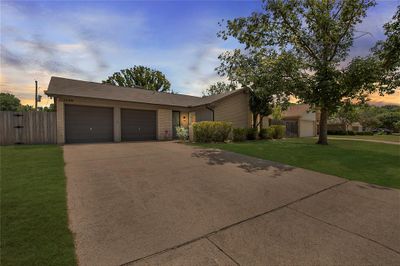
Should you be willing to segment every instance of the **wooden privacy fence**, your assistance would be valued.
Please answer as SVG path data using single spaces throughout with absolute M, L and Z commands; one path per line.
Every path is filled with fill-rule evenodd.
M 42 112 L 36 111 L 22 112 L 0 111 L 0 145 L 27 144 L 56 144 L 56 112 Z

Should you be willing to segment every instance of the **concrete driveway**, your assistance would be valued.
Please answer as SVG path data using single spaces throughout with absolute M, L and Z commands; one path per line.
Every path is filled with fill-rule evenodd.
M 336 177 L 222 151 L 202 149 L 171 142 L 144 142 L 138 143 L 64 145 L 70 226 L 75 236 L 77 257 L 80 265 L 309 265 L 400 265 L 400 191 L 358 182 L 352 182 Z

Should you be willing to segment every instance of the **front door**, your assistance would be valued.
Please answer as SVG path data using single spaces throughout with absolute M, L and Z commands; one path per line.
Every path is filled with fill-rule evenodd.
M 175 139 L 177 138 L 177 134 L 176 127 L 180 126 L 180 112 L 178 111 L 173 111 L 172 114 L 172 120 L 173 134 L 173 138 Z

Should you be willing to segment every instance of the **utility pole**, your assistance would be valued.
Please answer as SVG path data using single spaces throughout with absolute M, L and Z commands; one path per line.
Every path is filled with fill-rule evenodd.
M 35 80 L 35 110 L 37 110 L 37 106 L 38 94 L 38 81 Z

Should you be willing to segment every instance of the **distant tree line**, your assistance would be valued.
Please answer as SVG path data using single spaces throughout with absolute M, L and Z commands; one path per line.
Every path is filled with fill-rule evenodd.
M 26 104 L 27 105 L 22 105 L 20 99 L 18 98 L 14 95 L 10 93 L 0 93 L 0 111 L 13 111 L 17 112 L 28 111 L 33 111 L 34 107 L 30 105 Z M 43 107 L 38 107 L 37 111 L 40 111 L 51 112 L 55 111 L 55 106 L 54 104 L 50 104 L 47 108 L 47 106 Z
M 355 104 L 347 103 L 339 108 L 337 112 L 330 117 L 332 118 L 336 118 L 347 127 L 353 123 L 358 122 L 361 124 L 365 131 L 370 131 L 378 129 L 385 129 L 396 132 L 400 132 L 400 106 L 395 105 L 375 106 L 370 105 L 366 104 Z

